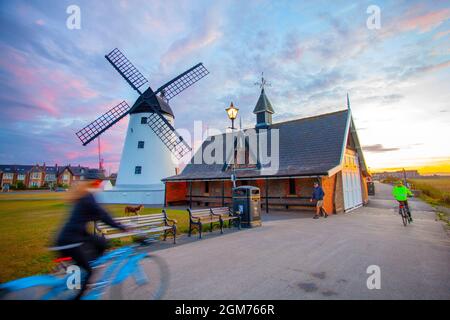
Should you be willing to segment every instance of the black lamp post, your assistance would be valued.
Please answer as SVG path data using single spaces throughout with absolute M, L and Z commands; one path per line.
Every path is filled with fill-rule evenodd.
M 231 129 L 233 130 L 235 129 L 234 124 L 234 120 L 236 119 L 239 109 L 235 108 L 233 104 L 233 102 L 231 102 L 230 107 L 229 107 L 225 109 L 229 118 L 232 122 L 232 124 Z

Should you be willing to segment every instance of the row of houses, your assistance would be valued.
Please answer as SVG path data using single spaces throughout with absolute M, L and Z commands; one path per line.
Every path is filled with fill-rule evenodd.
M 70 186 L 76 181 L 93 179 L 104 178 L 104 173 L 102 170 L 85 167 L 80 165 L 76 166 L 67 165 L 63 166 L 59 166 L 56 164 L 53 166 L 47 166 L 45 163 L 41 165 L 37 164 L 33 165 L 0 165 L 0 185 L 2 189 L 8 189 L 14 186 L 21 184 L 26 188 L 36 188 L 47 187 L 51 188 L 59 185 Z

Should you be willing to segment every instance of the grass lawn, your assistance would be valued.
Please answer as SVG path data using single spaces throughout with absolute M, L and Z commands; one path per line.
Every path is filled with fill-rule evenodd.
M 429 178 L 413 179 L 409 180 L 413 185 L 414 189 L 422 190 L 422 198 L 433 205 L 439 205 L 443 206 L 450 207 L 450 177 L 442 177 L 438 178 Z
M 450 208 L 450 177 L 441 177 L 439 178 L 431 178 L 411 179 L 410 181 L 415 189 L 421 190 L 422 192 L 421 198 L 432 205 L 438 209 L 437 217 L 441 220 L 445 222 L 448 228 L 450 228 L 450 215 L 447 210 L 441 209 L 439 210 L 440 207 L 445 207 Z
M 64 193 L 37 193 L 18 193 L 0 194 L 0 283 L 14 279 L 39 273 L 46 273 L 51 270 L 53 254 L 47 250 L 68 214 L 69 208 L 63 200 Z M 178 232 L 183 233 L 187 231 L 188 225 L 188 213 L 184 210 L 175 210 L 167 209 L 168 217 L 178 221 Z M 123 215 L 123 205 L 107 205 L 106 208 L 115 216 Z M 160 212 L 160 209 L 144 208 L 140 214 L 148 214 Z M 120 244 L 120 241 L 114 243 Z

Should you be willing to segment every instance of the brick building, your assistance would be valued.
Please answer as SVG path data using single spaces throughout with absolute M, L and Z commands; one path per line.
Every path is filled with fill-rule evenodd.
M 56 164 L 53 166 L 48 166 L 44 163 L 43 165 L 0 165 L 0 189 L 16 186 L 21 181 L 26 188 L 52 187 L 59 185 L 65 185 L 69 186 L 78 181 L 91 179 L 104 178 L 104 173 L 102 170 L 79 166 L 59 166 Z
M 268 174 L 258 156 L 256 163 L 251 165 L 249 159 L 251 151 L 239 144 L 237 138 L 227 137 L 228 133 L 207 138 L 189 163 L 180 174 L 163 179 L 166 186 L 166 201 L 168 205 L 182 203 L 193 205 L 218 206 L 231 204 L 231 193 L 232 187 L 231 174 L 235 175 L 237 185 L 252 185 L 261 188 L 261 205 L 266 208 L 300 208 L 309 207 L 314 181 L 319 181 L 325 192 L 324 207 L 327 212 L 339 213 L 353 209 L 367 203 L 368 197 L 366 180 L 369 176 L 353 121 L 349 104 L 346 110 L 278 123 L 272 123 L 273 108 L 263 89 L 254 111 L 257 117 L 255 134 L 257 139 L 262 139 L 263 135 L 277 128 L 279 135 L 279 158 L 278 171 Z M 235 152 L 234 159 L 240 147 L 245 149 L 245 164 L 233 164 L 224 147 L 222 163 L 207 164 L 198 154 L 211 149 L 211 145 L 219 138 L 223 141 L 232 141 Z M 269 148 L 272 152 L 271 140 L 269 138 Z M 196 157 L 202 162 L 195 161 Z

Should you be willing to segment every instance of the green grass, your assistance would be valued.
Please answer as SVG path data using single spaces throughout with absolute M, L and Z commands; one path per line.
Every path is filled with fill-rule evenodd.
M 419 190 L 423 191 L 422 192 L 421 198 L 431 204 L 435 206 L 441 206 L 450 207 L 450 177 L 443 177 L 439 178 L 430 178 L 412 179 L 408 181 L 413 184 L 413 189 Z
M 67 217 L 70 208 L 63 202 L 61 193 L 49 193 L 21 194 L 16 193 L 0 195 L 0 283 L 22 277 L 40 273 L 50 272 L 54 255 L 46 249 L 52 245 L 53 240 L 61 226 Z M 188 226 L 188 215 L 186 210 L 167 210 L 169 218 L 178 220 L 178 232 L 183 233 L 187 232 Z M 107 209 L 115 216 L 123 215 L 123 205 L 107 205 Z M 144 208 L 140 214 L 148 214 L 160 212 L 160 209 Z M 115 246 L 126 243 L 127 239 L 114 242 Z

